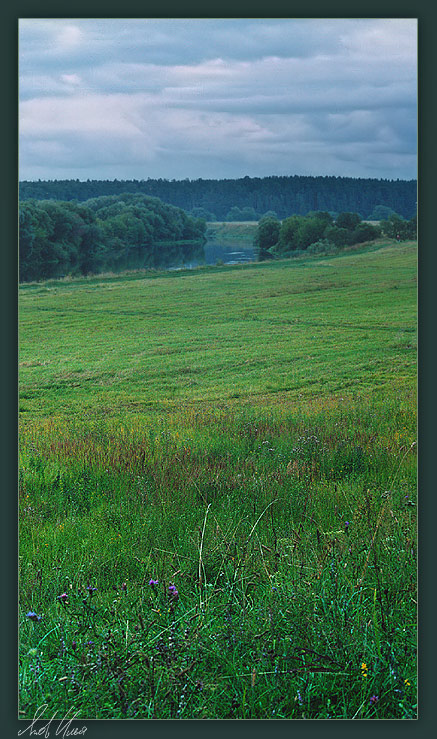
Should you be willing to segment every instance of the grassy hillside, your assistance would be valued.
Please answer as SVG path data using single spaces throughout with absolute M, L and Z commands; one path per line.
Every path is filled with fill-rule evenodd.
M 415 626 L 416 620 L 415 504 L 416 500 L 416 244 L 383 244 L 337 256 L 167 273 L 142 273 L 26 285 L 20 289 L 20 484 L 21 716 L 30 718 L 44 702 L 48 712 L 73 710 L 79 718 L 415 718 L 416 708 Z

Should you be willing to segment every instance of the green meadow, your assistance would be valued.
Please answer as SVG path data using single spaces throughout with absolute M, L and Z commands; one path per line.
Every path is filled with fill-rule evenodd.
M 214 241 L 218 240 L 226 242 L 231 242 L 235 240 L 239 242 L 247 242 L 248 245 L 252 246 L 258 227 L 258 221 L 216 221 L 207 223 L 207 236 L 210 241 Z
M 162 273 L 154 270 L 20 285 L 19 363 L 20 403 L 19 529 L 20 581 L 20 718 L 31 719 L 43 704 L 48 716 L 74 713 L 78 719 L 416 719 L 416 440 L 417 244 L 382 241 L 332 255 Z

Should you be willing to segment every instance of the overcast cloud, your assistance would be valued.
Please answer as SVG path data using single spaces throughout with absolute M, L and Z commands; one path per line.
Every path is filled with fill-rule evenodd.
M 412 179 L 416 177 L 417 27 L 415 19 L 259 19 L 183 20 L 127 19 L 24 19 L 20 21 L 20 179 L 67 179 L 227 178 L 295 174 Z

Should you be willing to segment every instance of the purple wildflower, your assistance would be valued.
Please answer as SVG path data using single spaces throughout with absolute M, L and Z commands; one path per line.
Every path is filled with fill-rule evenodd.
M 63 604 L 68 603 L 68 597 L 67 593 L 63 592 L 60 596 L 57 596 L 57 599 L 61 601 Z
M 86 589 L 91 597 L 93 594 L 97 589 L 97 588 L 92 586 L 88 584 L 86 588 Z
M 344 528 L 345 526 L 345 531 L 348 531 L 350 524 L 350 522 L 349 521 L 345 521 Z
M 149 586 L 153 587 L 157 586 L 159 582 L 158 580 L 150 579 L 149 584 Z
M 177 599 L 179 595 L 175 585 L 171 584 L 168 589 L 169 591 L 169 595 L 176 599 Z
M 379 698 L 377 695 L 372 695 L 369 701 L 369 705 L 374 705 L 378 702 Z
M 35 612 L 29 611 L 26 615 L 29 619 L 35 622 L 37 622 L 41 620 L 41 616 L 38 616 Z

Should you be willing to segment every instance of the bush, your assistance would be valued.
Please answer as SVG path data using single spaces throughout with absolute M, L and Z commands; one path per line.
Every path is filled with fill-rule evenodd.
M 415 215 L 409 222 L 396 214 L 392 214 L 386 221 L 381 221 L 381 229 L 385 236 L 401 241 L 416 238 L 417 234 L 417 218 Z
M 327 240 L 333 244 L 338 247 L 349 245 L 352 243 L 351 232 L 344 228 L 341 228 L 336 225 L 328 227 L 325 231 L 324 236 Z
M 348 212 L 342 212 L 336 217 L 335 225 L 341 228 L 351 231 L 360 223 L 361 219 L 360 215 L 356 213 Z
M 381 232 L 380 228 L 371 224 L 365 223 L 359 223 L 353 232 L 353 244 L 362 243 L 368 241 L 372 241 L 376 239 L 380 236 Z

